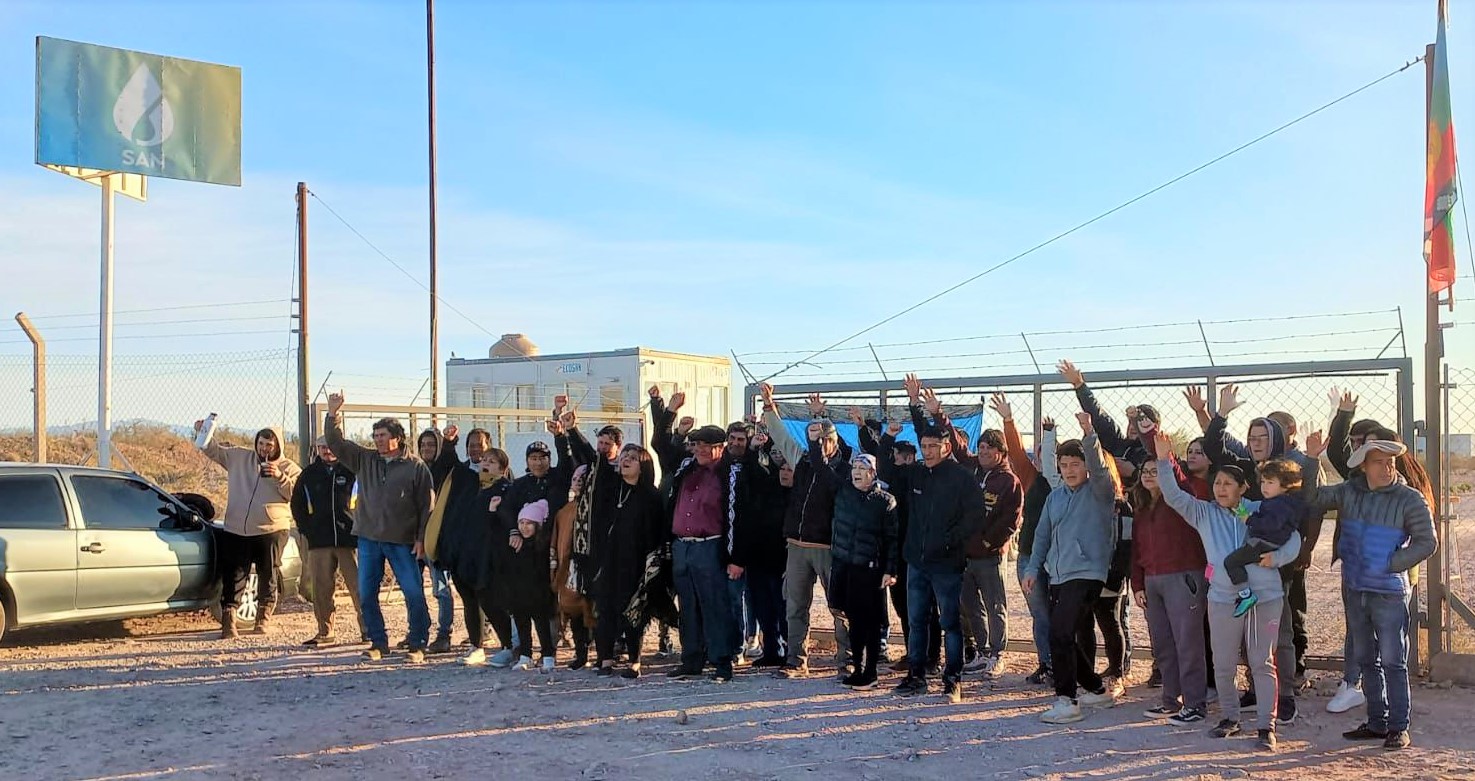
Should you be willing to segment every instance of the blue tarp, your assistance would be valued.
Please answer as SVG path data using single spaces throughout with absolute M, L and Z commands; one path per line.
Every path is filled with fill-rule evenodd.
M 976 415 L 951 418 L 951 423 L 965 434 L 970 445 L 976 441 L 983 428 L 982 413 Z M 849 421 L 835 421 L 837 432 L 855 451 L 859 453 L 859 443 L 857 427 Z M 795 440 L 803 444 L 806 440 L 806 430 L 810 421 L 783 419 L 785 427 Z M 906 421 L 897 439 L 917 444 L 917 437 L 911 421 Z

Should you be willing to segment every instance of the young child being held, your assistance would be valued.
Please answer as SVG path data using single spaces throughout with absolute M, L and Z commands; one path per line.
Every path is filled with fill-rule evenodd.
M 1293 494 L 1303 485 L 1299 464 L 1285 459 L 1275 459 L 1260 465 L 1258 469 L 1261 491 L 1263 498 L 1258 509 L 1249 515 L 1246 522 L 1248 528 L 1246 543 L 1225 557 L 1224 565 L 1232 583 L 1238 590 L 1234 616 L 1241 617 L 1257 603 L 1258 599 L 1248 586 L 1247 566 L 1258 563 L 1263 554 L 1277 550 L 1287 542 L 1293 532 L 1297 532 L 1306 513 L 1306 505 Z

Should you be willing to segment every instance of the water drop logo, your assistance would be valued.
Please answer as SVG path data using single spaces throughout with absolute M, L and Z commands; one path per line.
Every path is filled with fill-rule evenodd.
M 162 93 L 162 88 L 147 64 L 141 64 L 135 71 L 120 93 L 113 109 L 113 118 L 115 126 L 121 135 L 130 142 L 144 146 L 155 147 L 164 143 L 172 134 L 174 127 L 174 119 L 172 109 Z

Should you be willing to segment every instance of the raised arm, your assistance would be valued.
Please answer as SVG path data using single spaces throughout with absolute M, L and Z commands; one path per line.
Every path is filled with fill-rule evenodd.
M 1040 458 L 1040 466 L 1041 474 L 1053 490 L 1063 483 L 1059 472 L 1057 458 L 1058 435 L 1052 419 L 1044 418 L 1042 425 L 1042 442 Z
M 768 430 L 769 437 L 782 454 L 787 462 L 796 465 L 803 459 L 805 449 L 791 434 L 777 412 L 774 400 L 772 386 L 763 382 L 759 387 L 763 398 L 763 421 Z
M 442 441 L 440 449 L 434 462 L 429 466 L 435 486 L 443 485 L 446 477 L 453 473 L 460 464 L 456 449 L 459 438 L 459 427 L 453 424 L 445 427 L 442 433 Z
M 1171 443 L 1167 435 L 1160 428 L 1154 438 L 1155 450 L 1159 471 L 1159 484 L 1163 500 L 1189 524 L 1196 529 L 1201 529 L 1203 521 L 1210 509 L 1210 503 L 1198 499 L 1181 487 L 1178 481 L 1162 479 L 1163 475 L 1173 473 L 1175 466 Z
M 349 470 L 356 474 L 362 472 L 369 450 L 345 438 L 342 430 L 340 411 L 345 399 L 341 391 L 329 395 L 328 410 L 325 415 L 324 436 L 329 448 Z
M 1201 433 L 1207 430 L 1208 426 L 1212 419 L 1207 407 L 1207 402 L 1204 396 L 1203 388 L 1196 386 L 1187 386 L 1184 391 L 1186 401 L 1194 413 L 1199 425 Z
M 1340 394 L 1334 388 L 1331 392 L 1337 404 L 1337 409 L 1331 421 L 1326 453 L 1328 459 L 1343 480 L 1348 479 L 1353 470 L 1348 464 L 1352 450 L 1350 438 L 1350 429 L 1357 407 L 1358 397 L 1349 392 Z
M 1085 380 L 1083 373 L 1068 360 L 1062 360 L 1058 365 L 1058 370 L 1072 386 L 1082 411 L 1090 417 L 1101 447 L 1107 452 L 1124 459 L 1129 459 L 1129 455 L 1135 446 L 1135 438 L 1129 438 L 1110 415 L 1101 409 L 1097 400 Z M 1135 425 L 1133 421 L 1128 420 L 1128 426 Z
M 1081 441 L 1089 476 L 1088 482 L 1092 491 L 1097 497 L 1105 499 L 1115 499 L 1118 495 L 1118 485 L 1113 478 L 1113 473 L 1108 469 L 1098 436 L 1091 426 L 1092 420 L 1085 412 L 1078 414 L 1084 433 Z
M 676 411 L 668 409 L 660 394 L 659 386 L 653 386 L 648 390 L 654 432 L 650 443 L 663 473 L 670 474 L 679 467 L 686 454 L 674 441 L 673 428 L 677 415 Z

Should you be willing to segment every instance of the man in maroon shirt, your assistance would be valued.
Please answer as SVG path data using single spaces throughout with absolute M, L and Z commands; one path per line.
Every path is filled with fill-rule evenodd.
M 742 577 L 745 558 L 741 547 L 736 545 L 748 504 L 748 481 L 742 460 L 725 457 L 726 430 L 710 424 L 692 432 L 687 440 L 695 445 L 694 456 L 684 460 L 673 476 L 671 494 L 673 575 L 680 605 L 681 665 L 667 675 L 684 679 L 700 676 L 707 661 L 717 668 L 710 680 L 723 683 L 733 679 L 732 652 L 739 647 L 740 629 L 734 619 L 727 581 Z

